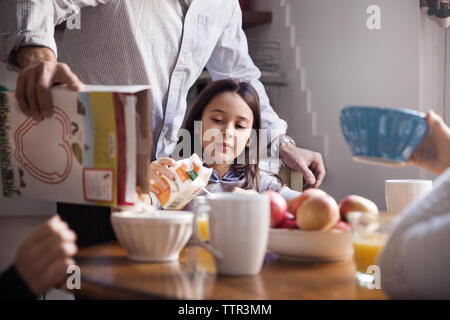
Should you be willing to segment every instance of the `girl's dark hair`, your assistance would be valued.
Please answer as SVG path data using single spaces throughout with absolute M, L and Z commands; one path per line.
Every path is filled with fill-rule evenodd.
M 202 139 L 200 135 L 194 131 L 194 121 L 201 121 L 202 115 L 205 108 L 212 99 L 212 98 L 221 93 L 228 92 L 237 93 L 247 103 L 253 114 L 253 128 L 256 132 L 256 141 L 252 141 L 250 136 L 250 147 L 245 147 L 245 164 L 237 164 L 236 158 L 230 168 L 239 176 L 245 174 L 245 183 L 243 186 L 244 189 L 253 189 L 259 192 L 260 188 L 259 165 L 259 134 L 261 127 L 261 118 L 259 98 L 255 89 L 248 82 L 241 82 L 232 79 L 216 80 L 208 84 L 201 92 L 194 102 L 184 122 L 183 128 L 189 132 L 191 139 L 191 150 L 195 150 L 195 139 Z M 256 148 L 252 147 L 253 143 L 256 143 Z M 256 155 L 252 152 L 256 151 Z M 257 159 L 252 161 L 252 159 Z

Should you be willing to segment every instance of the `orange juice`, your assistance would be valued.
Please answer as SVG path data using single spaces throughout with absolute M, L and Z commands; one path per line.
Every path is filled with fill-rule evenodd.
M 208 217 L 206 216 L 200 216 L 197 220 L 199 231 L 200 235 L 202 240 L 207 241 L 209 240 L 209 230 Z
M 371 265 L 376 265 L 378 257 L 384 245 L 387 238 L 387 234 L 372 234 L 353 238 L 354 254 L 354 260 L 356 265 L 357 271 L 363 273 L 367 273 L 367 268 Z
M 216 274 L 217 272 L 215 265 L 214 258 L 212 254 L 200 246 L 197 261 L 197 271 L 201 271 L 206 272 L 213 274 Z

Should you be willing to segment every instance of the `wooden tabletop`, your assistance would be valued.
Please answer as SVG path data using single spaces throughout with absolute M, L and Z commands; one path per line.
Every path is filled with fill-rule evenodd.
M 387 299 L 382 291 L 376 289 L 370 290 L 358 286 L 355 277 L 355 267 L 353 261 L 347 261 L 327 263 L 303 263 L 276 258 L 264 264 L 263 268 L 259 275 L 242 277 L 218 276 L 216 272 L 212 256 L 204 249 L 191 245 L 186 246 L 181 253 L 178 261 L 162 263 L 149 263 L 137 262 L 129 259 L 125 250 L 118 242 L 82 248 L 76 258 L 77 263 L 81 270 L 81 289 L 75 292 L 77 298 L 86 299 L 222 299 L 226 300 L 243 299 Z

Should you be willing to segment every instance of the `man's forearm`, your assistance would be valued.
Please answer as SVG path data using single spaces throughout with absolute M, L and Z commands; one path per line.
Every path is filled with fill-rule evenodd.
M 46 47 L 32 46 L 24 46 L 19 49 L 16 55 L 16 61 L 18 65 L 23 69 L 31 65 L 37 64 L 37 63 L 45 61 L 49 61 L 56 62 L 57 60 L 55 55 L 52 50 Z

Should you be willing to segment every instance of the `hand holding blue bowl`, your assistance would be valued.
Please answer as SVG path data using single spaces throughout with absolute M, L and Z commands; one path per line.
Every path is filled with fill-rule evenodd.
M 406 162 L 408 164 L 416 165 L 424 168 L 436 174 L 442 174 L 450 165 L 450 128 L 446 125 L 441 117 L 432 111 L 429 111 L 426 116 L 426 120 L 429 127 L 428 133 L 417 148 Z

